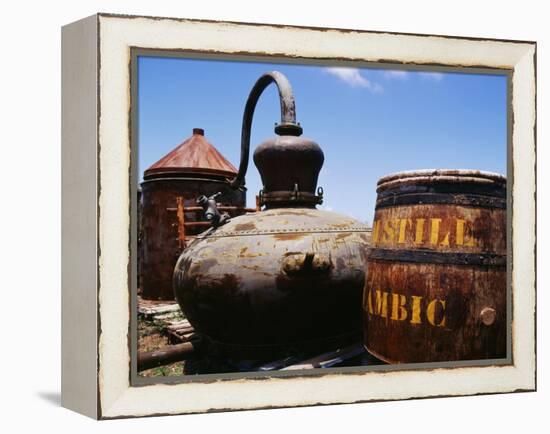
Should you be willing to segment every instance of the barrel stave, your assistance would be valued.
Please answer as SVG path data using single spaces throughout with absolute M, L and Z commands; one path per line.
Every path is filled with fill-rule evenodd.
M 363 300 L 365 348 L 375 356 L 390 363 L 407 363 L 506 358 L 507 331 L 506 286 L 506 179 L 499 175 L 473 171 L 424 171 L 390 175 L 379 180 L 377 203 Z

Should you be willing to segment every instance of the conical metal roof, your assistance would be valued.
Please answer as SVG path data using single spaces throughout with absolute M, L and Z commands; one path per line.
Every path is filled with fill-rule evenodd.
M 200 175 L 229 177 L 233 177 L 237 174 L 237 170 L 212 144 L 208 142 L 204 136 L 204 130 L 200 128 L 194 128 L 192 136 L 190 137 L 169 153 L 145 170 L 144 175 L 144 179 L 149 179 L 157 177 L 176 176 L 182 176 L 187 175 L 193 176 Z

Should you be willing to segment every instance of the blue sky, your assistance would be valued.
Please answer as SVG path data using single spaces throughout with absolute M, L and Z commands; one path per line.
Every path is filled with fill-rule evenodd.
M 139 145 L 139 175 L 140 181 L 144 170 L 190 136 L 193 127 L 205 128 L 205 137 L 235 166 L 239 165 L 241 124 L 244 105 L 253 84 L 262 73 L 276 69 L 285 74 L 291 82 L 296 99 L 297 119 L 304 128 L 304 136 L 315 140 L 324 150 L 325 161 L 318 184 L 324 188 L 324 207 L 372 223 L 376 193 L 376 182 L 380 177 L 397 171 L 434 168 L 455 168 L 484 170 L 506 174 L 507 119 L 506 114 L 506 75 L 496 75 L 369 69 L 151 57 L 140 56 L 138 63 Z M 265 90 L 255 110 L 251 140 L 251 154 L 258 144 L 274 136 L 273 125 L 281 119 L 276 87 L 272 85 Z M 261 187 L 260 177 L 251 157 L 247 176 L 248 204 L 253 207 L 255 196 Z

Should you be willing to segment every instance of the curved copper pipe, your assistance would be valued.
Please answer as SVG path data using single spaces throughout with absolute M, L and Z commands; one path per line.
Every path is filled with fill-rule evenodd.
M 249 158 L 251 128 L 254 111 L 259 98 L 262 93 L 271 83 L 275 83 L 278 89 L 281 109 L 281 123 L 275 126 L 275 133 L 279 135 L 289 135 L 298 136 L 302 134 L 302 128 L 296 121 L 296 114 L 294 97 L 290 83 L 285 75 L 277 71 L 273 71 L 264 74 L 257 80 L 252 89 L 247 100 L 243 116 L 241 139 L 241 156 L 238 174 L 230 183 L 233 188 L 237 189 L 245 186 L 245 176 L 247 171 Z

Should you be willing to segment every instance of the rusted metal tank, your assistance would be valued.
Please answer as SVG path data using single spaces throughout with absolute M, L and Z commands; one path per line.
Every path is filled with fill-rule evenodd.
M 237 171 L 204 136 L 204 130 L 195 127 L 192 136 L 145 171 L 142 184 L 141 233 L 140 245 L 142 254 L 139 262 L 140 274 L 141 296 L 146 299 L 155 300 L 173 300 L 172 276 L 177 259 L 189 240 L 210 226 L 196 205 L 196 198 L 201 195 L 209 196 L 221 192 L 217 200 L 222 206 L 226 206 L 229 215 L 239 215 L 245 212 L 245 192 L 231 188 L 226 181 L 227 177 L 234 178 Z
M 250 132 L 254 107 L 262 91 L 271 83 L 275 83 L 279 89 L 282 122 L 274 130 L 279 136 L 258 146 L 254 154 L 254 160 L 260 172 L 264 187 L 260 194 L 262 211 L 233 218 L 199 235 L 180 256 L 174 272 L 174 286 L 177 300 L 195 330 L 206 337 L 212 350 L 229 357 L 255 358 L 283 356 L 298 352 L 333 348 L 361 338 L 361 301 L 364 282 L 365 256 L 371 230 L 366 225 L 349 217 L 316 209 L 322 198 L 322 189 L 317 189 L 317 179 L 324 160 L 323 152 L 315 142 L 299 137 L 303 129 L 296 123 L 294 100 L 289 83 L 281 73 L 273 72 L 262 76 L 254 86 L 247 101 L 243 121 L 241 162 L 239 172 L 231 184 L 235 189 L 243 186 L 248 163 Z
M 467 170 L 429 170 L 399 173 L 381 178 L 378 183 L 375 217 L 363 303 L 366 348 L 374 356 L 389 363 L 450 361 L 501 358 L 506 357 L 507 327 L 506 286 L 506 179 L 498 174 Z

